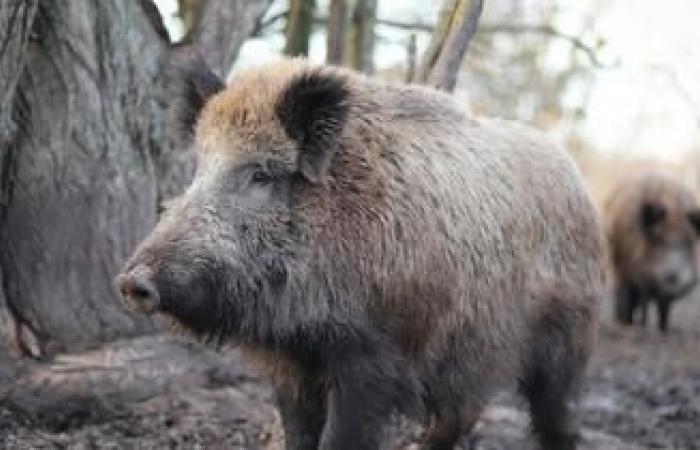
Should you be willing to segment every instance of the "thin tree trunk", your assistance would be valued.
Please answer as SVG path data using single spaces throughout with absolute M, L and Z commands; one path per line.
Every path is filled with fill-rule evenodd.
M 475 32 L 483 7 L 483 0 L 445 0 L 440 13 L 440 18 L 428 49 L 425 54 L 418 77 L 419 81 L 439 89 L 450 91 L 454 90 L 459 70 L 466 51 Z
M 0 37 L 7 30 L 25 30 L 6 33 L 0 44 L 0 91 L 4 116 L 13 118 L 17 129 L 1 147 L 0 264 L 3 303 L 11 318 L 0 322 L 5 332 L 17 336 L 31 332 L 43 352 L 74 350 L 121 336 L 140 334 L 154 329 L 148 320 L 127 314 L 112 288 L 112 280 L 127 255 L 155 223 L 157 199 L 179 193 L 192 173 L 192 157 L 170 142 L 165 110 L 168 100 L 168 63 L 171 46 L 156 19 L 150 0 L 116 1 L 74 0 L 63 2 L 40 0 L 3 2 L 0 7 Z M 204 49 L 223 71 L 246 36 L 243 32 L 221 34 L 223 42 L 217 42 L 201 29 L 200 35 Z M 237 30 L 251 29 L 258 17 L 239 9 L 236 17 L 212 22 L 214 27 L 227 26 Z M 239 1 L 236 6 L 263 12 L 269 1 Z M 17 80 L 14 95 L 10 92 L 5 80 Z M 29 344 L 20 342 L 17 347 L 27 349 Z M 203 20 L 214 13 L 202 12 Z
M 347 7 L 347 0 L 331 0 L 329 10 L 329 14 L 327 22 L 327 49 L 326 62 L 329 64 L 342 65 L 344 61 L 347 25 L 348 20 Z
M 415 81 L 416 73 L 416 64 L 417 42 L 417 37 L 415 33 L 412 33 L 409 38 L 409 41 L 407 47 L 407 65 L 406 82 L 411 83 Z
M 350 66 L 356 70 L 368 73 L 374 73 L 374 67 L 375 28 L 377 0 L 357 0 L 352 14 L 352 18 L 350 44 Z
M 307 56 L 308 54 L 310 37 L 312 29 L 314 10 L 315 12 L 315 0 L 290 0 L 290 8 L 287 19 L 286 36 L 286 43 L 284 53 L 291 56 Z

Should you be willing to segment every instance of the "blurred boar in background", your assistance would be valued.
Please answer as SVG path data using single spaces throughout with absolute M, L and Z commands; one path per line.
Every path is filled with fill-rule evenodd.
M 183 125 L 194 129 L 191 144 L 198 154 L 198 169 L 191 187 L 165 211 L 153 232 L 143 241 L 117 280 L 125 301 L 138 311 L 163 313 L 201 340 L 239 344 L 245 353 L 268 369 L 275 383 L 288 449 L 369 450 L 381 448 L 386 423 L 394 411 L 427 419 L 426 449 L 450 449 L 475 422 L 494 390 L 516 381 L 529 402 L 534 429 L 544 449 L 574 449 L 577 435 L 570 408 L 591 349 L 603 279 L 602 228 L 579 173 L 567 154 L 533 131 L 503 121 L 470 119 L 451 97 L 424 87 L 386 85 L 343 70 L 311 66 L 300 59 L 238 73 L 227 88 L 195 60 L 185 80 Z
M 697 280 L 697 267 L 695 245 L 700 227 L 700 212 L 694 194 L 668 173 L 658 171 L 641 173 L 627 179 L 616 187 L 605 202 L 604 211 L 614 277 L 615 301 L 615 312 L 618 322 L 631 325 L 635 319 L 635 312 L 639 310 L 641 324 L 647 324 L 647 304 L 652 300 L 658 305 L 658 326 L 661 331 L 667 331 L 670 306 L 673 301 L 689 292 Z

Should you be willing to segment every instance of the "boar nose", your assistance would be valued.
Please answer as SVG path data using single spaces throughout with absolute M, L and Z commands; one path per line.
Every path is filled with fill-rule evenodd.
M 153 312 L 158 309 L 159 303 L 159 295 L 157 290 L 147 271 L 135 269 L 127 273 L 120 274 L 116 279 L 116 283 L 123 300 L 128 308 L 133 311 L 148 314 Z

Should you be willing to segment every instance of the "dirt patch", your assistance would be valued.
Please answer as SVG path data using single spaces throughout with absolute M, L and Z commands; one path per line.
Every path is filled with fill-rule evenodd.
M 18 365 L 0 357 L 0 449 L 94 449 L 210 448 L 277 450 L 282 448 L 283 439 L 269 387 L 242 365 L 237 352 L 216 353 L 192 344 L 161 336 L 119 342 L 81 355 L 62 355 L 50 363 L 25 362 Z M 605 318 L 580 407 L 580 420 L 583 427 L 581 450 L 635 449 L 700 449 L 700 297 L 696 294 L 678 303 L 674 309 L 669 334 L 663 337 L 653 328 L 621 328 Z M 536 448 L 529 434 L 528 419 L 523 402 L 510 393 L 503 393 L 485 412 L 473 435 L 462 443 L 462 449 L 486 450 L 507 449 L 527 450 Z M 414 449 L 423 432 L 418 425 L 401 421 L 396 430 L 398 444 L 401 449 Z M 605 316 L 609 316 L 610 308 L 606 305 Z

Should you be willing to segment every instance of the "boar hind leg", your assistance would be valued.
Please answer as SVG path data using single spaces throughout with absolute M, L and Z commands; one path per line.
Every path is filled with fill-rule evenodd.
M 558 308 L 552 308 L 552 313 L 542 318 L 535 331 L 529 359 L 525 365 L 525 372 L 521 382 L 521 391 L 528 400 L 533 430 L 540 443 L 543 450 L 575 450 L 579 435 L 573 416 L 572 405 L 576 398 L 588 355 L 590 351 L 591 322 L 590 313 L 569 311 Z
M 276 388 L 276 396 L 285 434 L 285 450 L 318 450 L 320 438 L 325 422 L 326 412 L 326 394 L 323 384 L 318 380 L 305 379 L 293 384 L 287 383 Z

